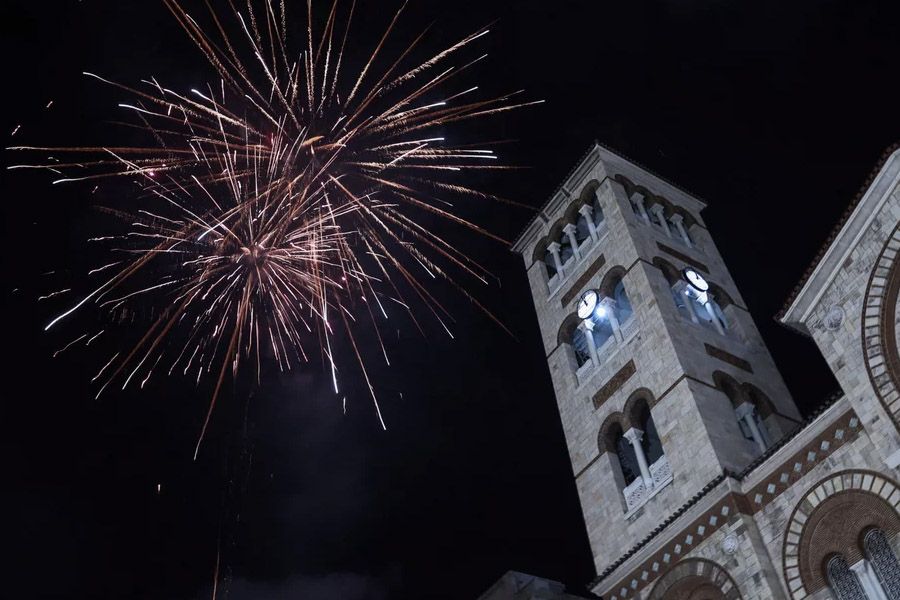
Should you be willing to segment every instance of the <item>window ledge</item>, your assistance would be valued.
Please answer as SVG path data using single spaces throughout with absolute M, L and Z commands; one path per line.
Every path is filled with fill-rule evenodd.
M 624 514 L 623 518 L 627 520 L 630 518 L 642 508 L 654 497 L 673 482 L 674 478 L 671 474 L 669 476 L 658 484 L 638 503 Z

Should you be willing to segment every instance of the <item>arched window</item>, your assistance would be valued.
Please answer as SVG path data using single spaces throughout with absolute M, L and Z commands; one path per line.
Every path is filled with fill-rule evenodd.
M 591 351 L 589 335 L 593 337 L 594 342 L 594 346 L 598 351 L 602 351 L 607 343 L 615 337 L 610 320 L 604 316 L 599 315 L 595 312 L 587 321 L 591 321 L 592 329 L 587 327 L 583 324 L 575 329 L 572 335 L 572 343 L 575 354 L 576 362 L 578 367 L 585 365 L 591 358 Z
M 591 238 L 591 231 L 588 217 L 583 214 L 579 214 L 576 223 L 576 229 L 575 233 L 576 239 L 580 247 L 587 239 Z
M 558 271 L 556 265 L 556 260 L 552 252 L 549 248 L 544 251 L 543 261 L 547 272 L 548 278 L 552 278 L 556 275 Z
M 717 388 L 727 396 L 732 405 L 737 423 L 744 438 L 753 444 L 760 453 L 764 452 L 771 444 L 771 437 L 762 417 L 771 413 L 771 404 L 765 396 L 754 386 L 747 384 L 741 385 L 729 375 L 717 370 L 713 375 L 713 380 Z
M 640 470 L 632 444 L 625 438 L 620 426 L 614 438 L 614 445 L 616 454 L 624 479 L 626 486 L 630 485 L 641 476 Z
M 843 555 L 836 555 L 827 563 L 827 576 L 829 584 L 833 591 L 837 600 L 870 600 L 867 596 L 859 580 L 856 575 L 851 569 Z
M 648 464 L 653 464 L 663 456 L 664 452 L 653 420 L 649 408 L 646 403 L 642 403 L 638 413 L 638 417 L 640 426 L 644 433 L 642 440 L 642 448 L 647 459 Z
M 664 231 L 671 237 L 671 231 L 669 223 L 665 214 L 665 206 L 659 202 L 655 202 L 645 208 L 648 215 L 649 221 L 652 225 Z
M 595 192 L 593 203 L 593 218 L 594 224 L 596 229 L 599 230 L 605 218 L 600 202 L 599 196 Z
M 669 226 L 676 238 L 682 240 L 687 245 L 693 247 L 693 240 L 685 225 L 683 217 L 679 214 L 676 214 L 668 218 Z
M 886 597 L 892 599 L 900 599 L 900 566 L 884 532 L 880 529 L 874 528 L 867 533 L 864 538 L 864 546 L 866 555 L 877 577 L 879 583 Z
M 616 303 L 618 320 L 620 325 L 624 325 L 633 315 L 633 309 L 624 284 L 624 283 L 620 277 L 614 286 L 613 297 Z
M 561 262 L 564 266 L 574 255 L 574 250 L 567 234 L 562 233 L 558 240 L 559 245 L 560 247 L 559 254 Z
M 643 220 L 647 220 L 646 210 L 643 204 L 644 199 L 642 195 L 638 194 L 634 194 L 629 197 L 629 201 L 634 214 Z

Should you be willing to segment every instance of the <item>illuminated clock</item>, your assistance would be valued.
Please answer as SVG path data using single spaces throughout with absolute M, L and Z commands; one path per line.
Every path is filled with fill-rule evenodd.
M 709 284 L 702 275 L 701 275 L 695 270 L 687 267 L 683 272 L 684 279 L 697 291 L 703 293 L 709 291 Z
M 590 317 L 597 306 L 599 299 L 598 293 L 594 290 L 587 290 L 580 297 L 577 307 L 577 314 L 579 318 L 586 319 Z

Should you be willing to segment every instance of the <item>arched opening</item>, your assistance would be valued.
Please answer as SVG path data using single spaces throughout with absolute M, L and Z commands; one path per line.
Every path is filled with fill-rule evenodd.
M 695 558 L 688 558 L 677 563 L 659 579 L 648 596 L 648 600 L 739 600 L 741 596 L 738 588 L 734 581 L 725 569 L 720 565 L 710 560 Z
M 557 260 L 554 256 L 553 252 L 548 248 L 545 248 L 543 254 L 542 262 L 544 263 L 548 278 L 551 279 L 558 274 L 559 270 L 557 266 Z
M 642 448 L 649 464 L 652 466 L 657 461 L 662 458 L 664 454 L 661 442 L 647 402 L 643 401 L 638 405 L 636 417 L 637 416 L 640 429 L 644 432 L 641 442 Z
M 634 392 L 626 403 L 624 411 L 627 423 L 634 430 L 640 449 L 639 464 L 642 460 L 647 466 L 647 475 L 651 488 L 663 486 L 671 479 L 672 473 L 663 448 L 651 411 L 652 396 L 648 390 L 641 389 Z
M 736 420 L 744 439 L 753 445 L 759 453 L 764 452 L 771 444 L 773 440 L 764 419 L 773 413 L 773 407 L 768 398 L 757 388 L 750 383 L 741 384 L 728 374 L 717 370 L 713 375 L 713 380 L 717 388 L 727 396 L 733 408 Z
M 841 554 L 835 554 L 827 562 L 826 570 L 829 586 L 834 593 L 836 600 L 867 600 L 869 597 L 865 592 L 857 576 L 851 569 L 845 557 Z
M 637 479 L 641 477 L 641 473 L 633 447 L 625 436 L 625 430 L 622 423 L 623 419 L 621 413 L 615 413 L 607 417 L 601 427 L 598 437 L 598 443 L 601 453 L 609 453 L 612 458 L 612 465 L 617 479 L 621 488 L 631 485 Z
M 575 250 L 569 237 L 565 232 L 560 232 L 557 237 L 556 240 L 559 245 L 559 251 L 560 260 L 564 268 L 567 264 L 575 255 Z
M 620 325 L 624 326 L 630 320 L 633 315 L 633 309 L 623 280 L 620 278 L 615 283 L 613 290 L 613 297 L 615 301 L 618 312 L 618 317 Z
M 611 310 L 619 328 L 623 328 L 630 320 L 633 315 L 633 309 L 624 280 L 625 270 L 619 266 L 610 270 L 604 277 L 601 283 L 600 290 L 602 295 L 612 300 L 606 302 L 606 309 Z
M 886 500 L 900 491 L 896 483 L 882 474 L 854 469 L 834 474 L 812 486 L 797 503 L 786 528 L 784 543 L 784 570 L 786 582 L 794 599 L 810 597 L 827 588 L 837 600 L 900 598 L 900 565 L 893 549 L 900 526 L 900 518 L 894 505 Z
M 654 194 L 645 187 L 634 183 L 620 173 L 612 178 L 622 185 L 630 202 L 633 213 L 641 218 L 641 220 L 654 226 L 666 233 L 666 235 L 680 242 L 689 247 L 694 247 L 693 240 L 689 232 L 690 228 L 698 222 L 686 209 L 673 205 L 668 199 Z
M 543 265 L 547 278 L 549 287 L 553 287 L 554 278 L 561 269 L 562 264 L 559 258 L 558 251 L 555 256 L 553 250 L 554 247 L 549 236 L 541 239 L 535 246 L 532 258 L 533 262 L 539 262 Z
M 863 543 L 866 557 L 877 579 L 879 585 L 887 597 L 893 599 L 900 598 L 900 564 L 894 551 L 890 544 L 887 536 L 881 528 L 873 527 L 866 532 L 863 537 Z
M 625 484 L 629 485 L 641 476 L 635 453 L 631 443 L 625 437 L 620 425 L 614 439 L 615 453 L 622 472 Z

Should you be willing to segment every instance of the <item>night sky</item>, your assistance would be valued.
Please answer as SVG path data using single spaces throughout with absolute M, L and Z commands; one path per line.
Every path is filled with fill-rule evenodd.
M 100 357 L 82 349 L 51 357 L 72 335 L 43 333 L 43 326 L 66 302 L 36 299 L 84 273 L 83 241 L 98 231 L 96 204 L 115 205 L 113 195 L 90 196 L 90 186 L 51 186 L 49 173 L 0 173 L 3 234 L 3 389 L 0 418 L 5 596 L 25 598 L 209 598 L 217 546 L 221 546 L 221 580 L 233 599 L 304 598 L 314 599 L 475 598 L 509 568 L 566 582 L 576 590 L 595 574 L 521 259 L 499 244 L 462 234 L 456 239 L 500 278 L 477 295 L 515 334 L 508 335 L 467 302 L 443 289 L 456 318 L 453 341 L 432 323 L 423 337 L 402 321 L 389 343 L 393 366 L 375 374 L 389 431 L 382 431 L 358 378 L 344 376 L 349 398 L 346 416 L 316 362 L 290 375 L 266 370 L 260 389 L 239 380 L 229 387 L 198 462 L 191 456 L 210 391 L 182 379 L 152 381 L 140 392 L 112 393 L 95 402 L 91 380 Z M 538 208 L 596 138 L 708 201 L 707 223 L 801 410 L 815 408 L 836 385 L 811 342 L 775 324 L 775 314 L 885 148 L 900 137 L 900 41 L 896 3 L 846 1 L 584 1 L 414 0 L 400 29 L 409 36 L 434 19 L 433 47 L 497 19 L 486 42 L 490 58 L 475 75 L 489 91 L 524 90 L 547 104 L 485 124 L 499 137 L 516 139 L 500 155 L 529 169 L 470 181 Z M 131 85 L 152 74 L 176 89 L 188 89 L 213 77 L 160 1 L 5 0 L 0 7 L 4 110 L 0 115 L 2 145 L 119 140 L 117 103 L 129 97 L 81 77 L 88 70 Z M 489 205 L 468 213 L 495 233 L 512 240 L 533 215 L 527 210 Z M 361 38 L 381 32 L 393 2 L 361 0 Z M 2 152 L 3 167 L 16 162 L 15 154 Z

